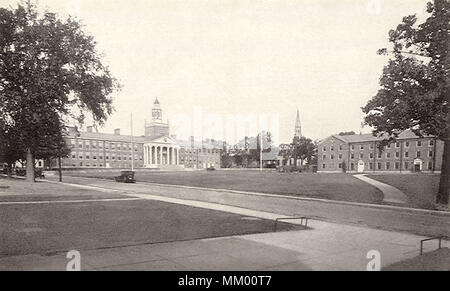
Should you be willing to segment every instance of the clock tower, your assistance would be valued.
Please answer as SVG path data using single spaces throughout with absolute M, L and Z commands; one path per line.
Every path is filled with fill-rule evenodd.
M 160 103 L 158 99 L 157 97 L 153 104 L 152 113 L 152 120 L 149 124 L 145 124 L 145 137 L 150 140 L 165 136 L 169 136 L 169 127 L 168 123 L 163 122 L 162 115 L 162 111 Z

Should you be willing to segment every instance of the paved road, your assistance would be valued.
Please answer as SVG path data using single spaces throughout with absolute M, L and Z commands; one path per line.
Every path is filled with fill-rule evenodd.
M 327 203 L 316 201 L 299 200 L 255 195 L 247 195 L 229 192 L 181 188 L 175 186 L 147 184 L 143 183 L 133 184 L 121 184 L 113 181 L 87 178 L 66 177 L 64 182 L 100 187 L 122 191 L 131 194 L 148 194 L 185 199 L 211 202 L 286 215 L 298 215 L 310 217 L 325 221 L 364 226 L 386 230 L 402 231 L 425 236 L 445 235 L 450 236 L 450 216 L 442 216 L 425 213 L 400 211 L 393 209 L 380 209 L 361 206 Z

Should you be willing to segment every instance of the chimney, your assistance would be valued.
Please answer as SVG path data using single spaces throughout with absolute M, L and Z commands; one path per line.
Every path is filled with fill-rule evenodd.
M 114 131 L 115 136 L 116 135 L 120 135 L 120 128 L 116 129 Z
M 88 133 L 92 133 L 93 131 L 93 126 L 87 126 L 87 131 Z

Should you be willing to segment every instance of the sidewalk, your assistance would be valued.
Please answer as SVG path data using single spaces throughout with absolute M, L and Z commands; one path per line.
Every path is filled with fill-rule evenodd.
M 367 177 L 364 175 L 354 175 L 354 177 L 359 179 L 367 183 L 372 185 L 382 191 L 384 196 L 383 202 L 399 204 L 405 204 L 409 201 L 407 197 L 403 192 L 396 188 L 392 186 L 378 181 Z
M 369 261 L 366 257 L 368 251 L 373 250 L 379 251 L 381 255 L 381 266 L 385 267 L 393 263 L 416 257 L 419 253 L 419 244 L 422 237 L 413 235 L 314 221 L 310 223 L 313 229 L 296 231 L 248 235 L 188 241 L 91 250 L 79 250 L 81 254 L 81 270 L 160 270 L 169 271 L 178 270 L 205 271 L 220 270 L 224 271 L 229 270 L 241 271 L 250 270 L 290 270 L 294 271 L 307 270 L 366 270 L 366 266 Z M 0 258 L 0 270 L 65 270 L 68 260 L 65 253 L 60 253 L 49 256 L 31 255 Z M 425 251 L 433 251 L 437 246 L 429 243 Z M 450 246 L 449 242 L 443 241 L 443 247 Z

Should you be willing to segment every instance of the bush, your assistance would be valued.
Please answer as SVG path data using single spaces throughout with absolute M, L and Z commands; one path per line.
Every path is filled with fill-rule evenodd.
M 280 166 L 279 168 L 278 166 L 278 171 L 282 173 L 298 173 L 302 172 L 302 168 L 301 167 L 293 166 Z

